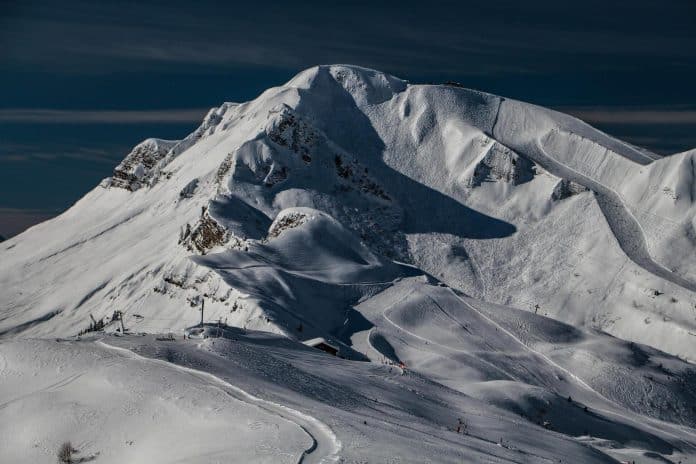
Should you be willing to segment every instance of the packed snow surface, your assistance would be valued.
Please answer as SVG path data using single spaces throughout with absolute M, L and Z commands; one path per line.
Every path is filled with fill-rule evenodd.
M 135 147 L 103 182 L 63 214 L 0 244 L 0 462 L 54 461 L 59 444 L 70 439 L 83 462 L 469 462 L 473 463 L 696 462 L 696 295 L 695 150 L 663 158 L 621 142 L 569 116 L 529 104 L 454 86 L 414 85 L 383 73 L 353 66 L 316 66 L 247 103 L 227 103 L 210 111 L 199 128 L 179 142 L 150 138 Z M 313 338 L 339 350 L 340 358 L 302 343 Z

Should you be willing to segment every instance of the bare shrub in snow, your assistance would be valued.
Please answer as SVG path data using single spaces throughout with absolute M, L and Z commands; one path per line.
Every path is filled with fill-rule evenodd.
M 68 463 L 68 464 L 73 462 L 73 454 L 75 451 L 72 446 L 71 442 L 68 441 L 61 444 L 57 455 L 59 463 Z

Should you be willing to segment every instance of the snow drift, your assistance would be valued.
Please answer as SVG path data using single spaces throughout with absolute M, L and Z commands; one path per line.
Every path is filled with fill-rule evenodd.
M 696 266 L 690 258 L 694 247 L 694 152 L 663 158 L 620 142 L 571 117 L 528 104 L 453 86 L 413 85 L 382 73 L 352 66 L 319 66 L 302 72 L 285 85 L 266 91 L 255 100 L 241 104 L 227 103 L 209 113 L 200 127 L 181 142 L 149 139 L 137 146 L 104 182 L 64 214 L 2 244 L 0 276 L 4 304 L 0 332 L 33 335 L 71 334 L 86 323 L 88 314 L 108 317 L 115 306 L 145 316 L 144 328 L 183 327 L 196 317 L 186 305 L 197 295 L 209 295 L 211 317 L 225 317 L 233 324 L 269 328 L 257 321 L 260 309 L 253 306 L 230 316 L 230 307 L 243 296 L 212 271 L 188 257 L 225 250 L 243 250 L 266 239 L 271 222 L 286 208 L 307 207 L 322 211 L 349 229 L 374 253 L 412 265 L 475 297 L 542 313 L 570 323 L 598 329 L 689 358 L 695 357 L 692 293 L 696 287 Z
M 391 424 L 355 433 L 361 417 L 398 417 L 418 439 L 450 426 L 435 417 L 436 403 L 477 411 L 469 420 L 486 444 L 478 448 L 474 439 L 437 441 L 443 462 L 461 462 L 461 447 L 478 453 L 474 463 L 496 456 L 502 461 L 529 462 L 572 455 L 582 463 L 640 456 L 647 460 L 694 456 L 693 368 L 685 360 L 696 360 L 696 289 L 695 150 L 663 158 L 613 138 L 572 117 L 526 103 L 455 86 L 415 85 L 380 72 L 352 66 L 316 66 L 247 103 L 226 103 L 210 111 L 198 129 L 180 141 L 149 139 L 136 146 L 103 182 L 63 214 L 0 244 L 0 339 L 69 337 L 88 327 L 92 318 L 105 321 L 107 334 L 121 329 L 117 311 L 130 332 L 177 332 L 198 322 L 201 299 L 206 301 L 204 319 L 251 331 L 235 333 L 249 349 L 239 351 L 232 342 L 201 343 L 215 358 L 179 343 L 166 353 L 127 337 L 117 343 L 155 358 L 190 367 L 190 358 L 221 375 L 233 351 L 240 366 L 253 371 L 252 349 L 276 351 L 263 374 L 277 379 L 275 397 L 322 418 L 316 423 L 291 414 L 304 427 L 319 427 L 320 449 L 336 457 L 338 442 L 351 439 L 367 448 L 351 457 L 375 456 L 365 431 L 398 440 Z M 318 337 L 330 341 L 363 367 L 333 359 L 322 364 L 333 383 L 390 373 L 385 382 L 369 380 L 351 404 L 340 403 L 332 385 L 318 392 L 298 387 L 290 372 L 315 369 L 307 348 L 294 342 Z M 311 456 L 297 428 L 280 421 L 295 437 L 290 455 Z M 418 377 L 403 398 L 390 390 L 407 371 Z M 377 396 L 383 410 L 375 416 L 354 413 Z M 523 423 L 514 453 L 496 433 L 512 434 Z M 339 438 L 327 445 L 324 425 L 331 417 Z M 272 343 L 254 337 L 257 330 L 276 333 Z M 434 403 L 428 411 L 417 406 L 424 396 Z M 2 345 L 21 352 L 21 340 Z M 179 421 L 181 410 L 168 412 Z M 41 353 L 52 349 L 38 342 Z M 307 397 L 320 397 L 321 407 Z

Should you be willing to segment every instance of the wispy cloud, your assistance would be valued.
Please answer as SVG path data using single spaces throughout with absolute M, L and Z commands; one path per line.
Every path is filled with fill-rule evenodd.
M 638 125 L 663 125 L 686 124 L 696 124 L 696 110 L 689 108 L 635 108 L 613 107 L 557 107 L 558 110 L 572 115 L 592 124 L 615 124 Z
M 33 108 L 6 108 L 0 110 L 0 122 L 9 123 L 71 124 L 131 124 L 154 123 L 192 123 L 201 121 L 209 108 L 197 108 L 150 110 L 68 110 Z
M 55 160 L 64 159 L 70 159 L 112 165 L 119 159 L 123 157 L 123 153 L 114 151 L 88 147 L 76 147 L 68 148 L 64 147 L 58 148 L 48 151 L 46 147 L 26 145 L 11 144 L 0 149 L 0 162 L 23 162 L 34 161 L 41 162 L 46 161 L 50 162 Z
M 684 151 L 696 147 L 696 108 L 692 105 L 681 104 L 677 105 L 629 106 L 555 106 L 556 110 L 572 115 L 586 122 L 619 139 L 648 149 L 656 153 L 667 155 Z
M 18 234 L 30 227 L 60 214 L 60 210 L 42 209 L 31 209 L 9 208 L 0 207 L 0 233 L 3 237 L 8 238 Z
M 76 68 L 82 73 L 141 70 L 150 67 L 190 64 L 192 70 L 207 65 L 219 67 L 255 65 L 298 68 L 325 62 L 350 62 L 391 70 L 455 71 L 461 74 L 494 72 L 502 69 L 513 72 L 530 67 L 536 69 L 555 69 L 562 63 L 594 69 L 620 65 L 623 60 L 641 59 L 630 68 L 647 65 L 649 58 L 661 64 L 678 61 L 692 62 L 696 43 L 691 31 L 694 7 L 682 0 L 665 0 L 658 5 L 650 0 L 633 0 L 630 10 L 620 3 L 586 0 L 581 7 L 556 0 L 481 2 L 399 2 L 397 7 L 391 2 L 231 2 L 195 3 L 172 0 L 165 5 L 148 2 L 131 3 L 127 9 L 120 3 L 75 0 L 66 4 L 36 0 L 19 3 L 0 20 L 0 41 L 6 46 L 0 51 L 9 65 L 30 66 L 47 65 L 52 69 Z

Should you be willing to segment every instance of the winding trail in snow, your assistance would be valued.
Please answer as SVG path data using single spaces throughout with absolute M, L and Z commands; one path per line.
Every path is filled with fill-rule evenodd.
M 341 449 L 341 443 L 331 429 L 321 421 L 309 415 L 284 405 L 257 397 L 211 373 L 160 359 L 143 356 L 129 349 L 108 344 L 102 340 L 97 340 L 96 343 L 110 350 L 117 351 L 131 358 L 164 365 L 190 374 L 200 380 L 215 385 L 228 395 L 237 400 L 256 407 L 266 412 L 277 416 L 298 426 L 310 439 L 312 443 L 302 454 L 298 460 L 298 464 L 319 464 L 337 462 L 339 458 L 338 454 Z
M 11 399 L 0 404 L 0 410 L 11 404 L 28 398 L 39 393 L 52 392 L 67 386 L 75 381 L 84 375 L 86 371 L 81 371 L 61 379 L 56 382 L 52 383 L 37 390 L 33 390 Z
M 660 433 L 670 436 L 683 446 L 689 448 L 693 448 L 693 444 L 685 441 L 683 436 L 679 436 L 666 430 L 667 426 L 679 432 L 684 433 L 696 438 L 696 434 L 692 431 L 681 427 L 677 425 L 655 420 L 649 417 L 632 412 L 631 415 L 642 420 L 630 419 L 628 416 L 617 411 L 630 411 L 629 409 L 617 404 L 616 402 L 608 398 L 591 386 L 578 376 L 553 360 L 548 356 L 525 343 L 517 336 L 512 332 L 466 301 L 458 295 L 455 291 L 448 287 L 448 290 L 462 303 L 476 313 L 485 320 L 497 328 L 529 352 L 539 357 L 551 366 L 559 370 L 567 375 L 588 392 L 596 396 L 612 407 L 618 409 L 616 411 L 598 407 L 592 404 L 593 409 L 612 416 L 620 418 L 624 420 L 631 420 L 655 431 L 658 437 Z M 652 425 L 655 421 L 660 425 Z
M 608 224 L 620 247 L 632 261 L 650 273 L 681 287 L 696 293 L 696 284 L 678 275 L 653 259 L 650 253 L 644 230 L 638 221 L 628 208 L 618 192 L 582 174 L 571 168 L 556 161 L 539 146 L 542 156 L 534 160 L 551 173 L 582 185 L 594 192 L 599 206 L 606 219 Z
M 610 228 L 620 247 L 629 259 L 648 272 L 658 277 L 692 292 L 696 292 L 696 283 L 684 278 L 653 259 L 648 246 L 645 233 L 641 225 L 628 208 L 619 193 L 614 190 L 559 162 L 545 152 L 542 147 L 537 146 L 537 152 L 533 154 L 523 152 L 522 155 L 531 159 L 553 175 L 569 180 L 584 186 L 595 193 L 596 200 Z
M 456 348 L 441 344 L 430 339 L 421 336 L 401 326 L 391 318 L 389 316 L 388 312 L 398 304 L 403 301 L 417 290 L 413 288 L 400 299 L 385 308 L 382 314 L 382 318 L 388 323 L 399 331 L 425 343 L 429 346 L 437 347 L 446 352 L 458 354 L 471 355 L 470 351 Z M 505 371 L 488 360 L 481 358 L 476 358 L 481 362 L 487 365 L 503 376 L 522 382 L 522 380 L 508 372 Z M 443 310 L 429 295 L 426 295 L 449 319 L 453 321 L 464 330 L 469 330 L 464 328 L 464 325 Z M 368 343 L 372 348 L 383 356 L 386 356 L 370 343 L 368 333 Z M 400 368 L 402 372 L 404 370 Z
M 608 398 L 595 389 L 581 378 L 543 353 L 531 347 L 511 331 L 465 300 L 451 288 L 447 287 L 448 291 L 452 293 L 456 299 L 487 323 L 509 338 L 523 349 L 546 364 L 554 370 L 565 375 L 592 396 L 599 399 L 607 407 L 599 407 L 595 404 L 591 404 L 591 408 L 608 416 L 615 417 L 623 422 L 631 423 L 635 426 L 648 428 L 657 436 L 668 436 L 674 441 L 673 443 L 682 449 L 694 449 L 694 444 L 686 440 L 685 436 L 696 438 L 696 435 L 692 429 L 673 424 L 666 423 L 634 412 L 625 413 L 629 410 Z M 460 353 L 471 354 L 466 350 L 460 350 L 456 348 L 444 345 L 419 335 L 401 326 L 388 315 L 389 311 L 418 290 L 412 288 L 399 299 L 385 308 L 382 313 L 382 319 L 401 332 L 426 343 L 433 348 L 440 349 L 445 353 Z M 507 376 L 521 382 L 527 382 L 517 378 L 513 373 L 503 370 L 490 361 L 480 359 L 486 364 Z M 436 307 L 449 319 L 457 325 L 464 326 L 459 320 L 444 309 L 439 304 L 435 303 Z M 377 347 L 371 347 L 378 352 Z
M 651 255 L 644 230 L 637 219 L 627 207 L 627 203 L 617 191 L 610 187 L 603 184 L 559 161 L 545 150 L 539 140 L 525 143 L 520 146 L 514 146 L 505 142 L 506 134 L 496 134 L 501 108 L 505 99 L 501 98 L 496 111 L 495 120 L 488 135 L 495 141 L 514 152 L 530 159 L 555 176 L 569 180 L 579 184 L 594 192 L 601 210 L 609 226 L 621 249 L 635 264 L 654 275 L 692 292 L 696 292 L 696 283 L 682 277 L 655 260 Z M 645 165 L 655 160 L 641 154 L 650 160 L 644 164 L 632 158 L 627 157 L 636 163 Z

